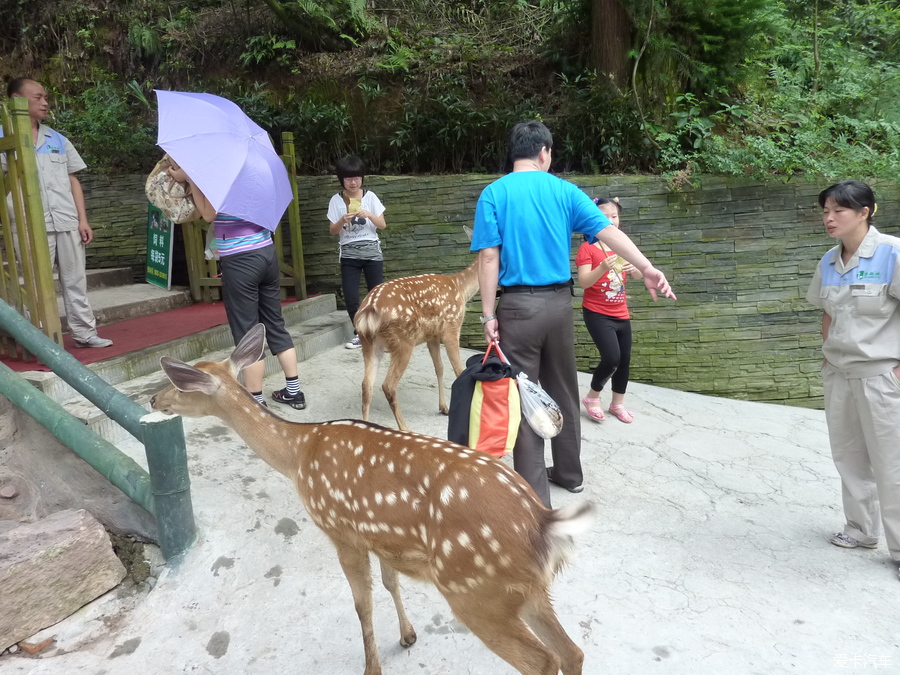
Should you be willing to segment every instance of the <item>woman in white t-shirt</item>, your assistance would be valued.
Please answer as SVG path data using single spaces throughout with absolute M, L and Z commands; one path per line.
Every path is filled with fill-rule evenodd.
M 343 190 L 332 197 L 329 204 L 328 215 L 331 235 L 339 235 L 342 287 L 347 311 L 352 323 L 360 304 L 359 286 L 361 275 L 364 274 L 368 291 L 383 282 L 383 259 L 378 232 L 386 227 L 383 215 L 385 208 L 374 192 L 363 189 L 363 182 L 366 172 L 365 164 L 359 157 L 351 156 L 337 161 L 336 173 Z M 344 345 L 351 350 L 361 346 L 358 336 L 354 336 L 353 340 Z

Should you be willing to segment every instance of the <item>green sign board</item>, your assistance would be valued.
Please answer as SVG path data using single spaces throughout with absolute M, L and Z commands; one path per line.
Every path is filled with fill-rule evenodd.
M 153 205 L 148 203 L 147 249 L 146 282 L 170 290 L 171 284 L 173 233 L 174 223 L 159 209 Z

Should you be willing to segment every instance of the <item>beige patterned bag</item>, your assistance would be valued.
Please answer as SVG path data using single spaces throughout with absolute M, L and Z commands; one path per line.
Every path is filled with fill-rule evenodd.
M 148 177 L 145 188 L 147 199 L 175 223 L 183 223 L 199 219 L 200 215 L 189 193 L 189 186 L 174 180 L 167 171 L 171 165 L 171 161 L 167 153 L 157 164 Z

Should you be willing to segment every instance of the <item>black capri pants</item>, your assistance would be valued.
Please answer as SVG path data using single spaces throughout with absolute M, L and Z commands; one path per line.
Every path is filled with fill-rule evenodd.
M 279 266 L 274 244 L 263 248 L 221 257 L 219 264 L 222 275 L 223 299 L 230 328 L 236 345 L 256 323 L 264 323 L 268 346 L 273 354 L 278 354 L 294 347 L 292 339 L 285 327 L 281 306 Z
M 367 290 L 370 291 L 375 287 L 383 282 L 383 261 L 379 260 L 348 258 L 342 257 L 340 261 L 341 265 L 342 288 L 347 311 L 352 324 L 361 302 L 359 287 L 361 277 L 364 273 Z
M 612 381 L 611 389 L 614 393 L 625 394 L 629 380 L 632 345 L 632 332 L 630 319 L 616 318 L 582 308 L 585 325 L 600 354 L 600 361 L 592 376 L 591 389 L 600 392 L 611 377 Z

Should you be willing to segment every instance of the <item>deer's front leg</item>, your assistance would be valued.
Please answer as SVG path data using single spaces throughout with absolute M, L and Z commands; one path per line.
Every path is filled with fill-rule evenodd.
M 362 630 L 365 658 L 365 666 L 364 675 L 381 675 L 382 671 L 373 629 L 372 612 L 372 596 L 371 577 L 368 552 L 332 539 L 336 549 L 339 561 L 350 586 Z

